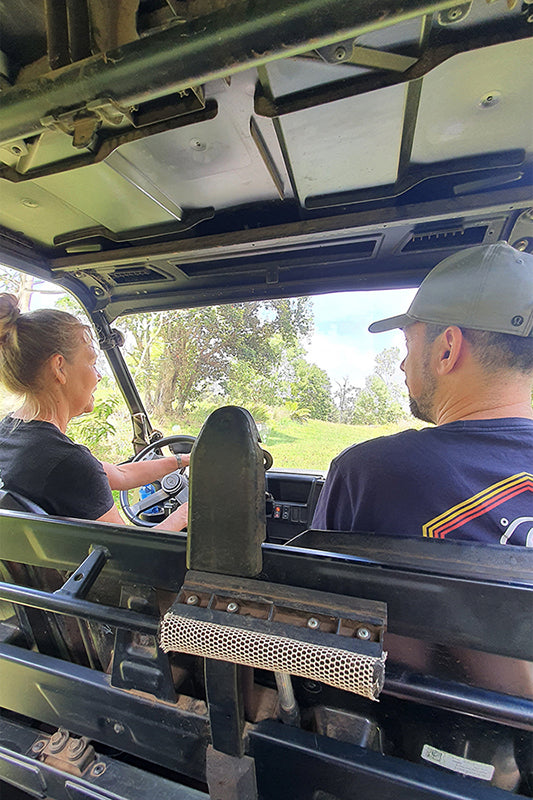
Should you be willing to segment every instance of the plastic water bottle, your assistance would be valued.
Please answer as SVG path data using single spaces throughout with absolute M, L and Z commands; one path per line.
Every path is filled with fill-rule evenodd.
M 146 484 L 146 485 L 139 487 L 139 499 L 141 500 L 156 492 L 157 491 L 153 484 Z M 142 515 L 150 516 L 161 515 L 163 511 L 162 507 L 156 505 L 141 512 Z

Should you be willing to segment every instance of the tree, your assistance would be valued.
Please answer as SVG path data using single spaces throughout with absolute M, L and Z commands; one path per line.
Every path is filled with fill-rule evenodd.
M 364 388 L 358 393 L 353 406 L 352 423 L 357 424 L 375 424 L 395 422 L 405 419 L 408 415 L 402 401 L 406 395 L 400 384 L 401 374 L 398 367 L 400 355 L 398 348 L 389 348 L 382 351 L 376 356 L 373 374 L 367 377 Z
M 354 409 L 354 405 L 357 395 L 361 390 L 350 383 L 349 379 L 346 375 L 342 380 L 336 382 L 337 388 L 334 393 L 334 400 L 337 410 L 337 417 L 339 422 L 345 424 L 350 424 L 352 420 Z
M 354 404 L 352 419 L 353 424 L 376 424 L 398 422 L 406 416 L 402 406 L 394 399 L 389 386 L 375 373 L 367 377 L 364 388 L 358 394 Z
M 266 401 L 263 391 L 275 383 L 276 366 L 279 362 L 283 351 L 308 335 L 312 325 L 311 307 L 308 298 L 250 303 L 240 303 L 186 310 L 164 312 L 159 315 L 138 315 L 134 318 L 126 318 L 120 323 L 129 335 L 129 359 L 141 385 L 155 387 L 146 398 L 148 405 L 162 415 L 183 414 L 187 405 L 195 402 L 206 391 L 228 397 L 229 390 L 235 395 L 254 402 Z
M 330 380 L 326 372 L 315 364 L 308 362 L 301 356 L 294 364 L 294 379 L 290 386 L 291 398 L 301 407 L 308 409 L 310 417 L 314 419 L 326 420 L 330 419 L 334 412 L 334 405 L 332 400 Z

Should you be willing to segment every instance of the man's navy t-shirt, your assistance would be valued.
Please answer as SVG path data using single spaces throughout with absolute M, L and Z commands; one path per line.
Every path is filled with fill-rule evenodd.
M 533 546 L 533 420 L 522 418 L 458 421 L 431 428 L 405 431 L 395 435 L 371 440 L 348 448 L 332 461 L 325 486 L 319 498 L 312 525 L 316 529 L 371 532 L 401 536 L 423 536 L 431 538 L 461 539 L 496 544 L 511 544 Z
M 47 512 L 54 515 L 93 520 L 97 519 L 110 510 L 114 502 L 108 480 L 101 464 L 85 446 L 76 444 L 51 423 L 40 421 L 23 422 L 8 416 L 0 422 L 0 487 L 16 492 L 36 503 Z

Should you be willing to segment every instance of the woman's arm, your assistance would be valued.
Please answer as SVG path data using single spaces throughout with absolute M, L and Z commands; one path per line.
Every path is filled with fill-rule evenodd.
M 102 464 L 112 490 L 128 490 L 159 480 L 169 473 L 181 467 L 189 466 L 190 454 L 181 454 L 181 464 L 178 464 L 178 459 L 174 455 L 157 459 L 126 463 L 121 465 L 115 465 L 104 462 Z

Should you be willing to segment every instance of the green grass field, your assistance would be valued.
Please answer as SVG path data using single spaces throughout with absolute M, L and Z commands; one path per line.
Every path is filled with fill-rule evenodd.
M 263 445 L 273 455 L 275 467 L 327 470 L 333 457 L 350 445 L 380 436 L 387 435 L 412 426 L 407 422 L 402 426 L 389 424 L 368 426 L 360 425 L 350 425 L 313 420 L 302 424 L 291 421 L 285 421 L 281 424 L 275 424 L 269 427 L 262 433 Z

